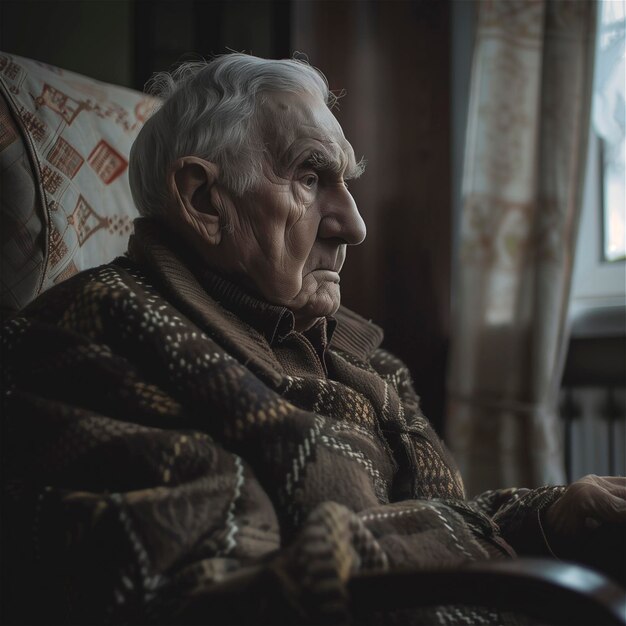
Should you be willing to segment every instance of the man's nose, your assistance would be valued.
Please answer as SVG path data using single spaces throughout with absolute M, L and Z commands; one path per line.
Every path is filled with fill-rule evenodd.
M 323 238 L 339 238 L 349 245 L 357 245 L 363 242 L 366 236 L 366 226 L 359 212 L 354 199 L 345 186 L 341 185 L 324 195 L 322 206 L 322 218 L 319 229 L 319 236 Z

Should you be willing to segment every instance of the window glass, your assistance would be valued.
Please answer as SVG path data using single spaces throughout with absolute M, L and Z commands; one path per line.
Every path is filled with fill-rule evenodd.
M 593 122 L 594 130 L 601 139 L 602 155 L 601 162 L 602 174 L 603 260 L 613 261 L 626 258 L 626 93 L 625 85 L 626 79 L 626 0 L 604 0 L 600 3 L 596 57 L 593 105 Z

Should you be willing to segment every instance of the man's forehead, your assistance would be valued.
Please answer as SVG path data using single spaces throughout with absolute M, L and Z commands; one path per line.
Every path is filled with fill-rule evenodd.
M 302 154 L 308 152 L 318 152 L 323 154 L 325 159 L 350 168 L 354 164 L 354 154 L 351 146 L 345 137 L 340 125 L 321 97 L 304 92 L 300 93 L 279 92 L 270 94 L 265 99 L 263 110 L 265 143 L 273 157 L 278 161 L 281 166 L 287 167 Z
M 326 117 L 326 113 L 330 113 L 330 117 L 334 118 L 320 94 L 315 94 L 304 90 L 299 92 L 283 91 L 266 92 L 262 100 L 264 110 L 271 115 L 276 115 L 282 117 L 287 116 L 305 122 L 307 121 L 311 123 L 319 120 L 321 116 Z

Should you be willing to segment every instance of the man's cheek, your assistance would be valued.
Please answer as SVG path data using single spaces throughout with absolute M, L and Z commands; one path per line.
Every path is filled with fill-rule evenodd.
M 292 266 L 284 270 L 278 270 L 274 267 L 263 275 L 262 282 L 265 287 L 264 294 L 269 301 L 277 303 L 285 304 L 294 300 L 302 293 L 303 287 L 302 270 L 298 271 Z
M 292 226 L 286 228 L 284 239 L 285 249 L 286 253 L 297 263 L 304 263 L 310 255 L 315 243 L 319 224 L 312 215 L 305 215 Z

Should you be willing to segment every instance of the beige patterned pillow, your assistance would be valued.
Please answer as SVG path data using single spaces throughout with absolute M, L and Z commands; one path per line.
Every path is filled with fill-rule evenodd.
M 108 84 L 31 60 L 0 52 L 0 157 L 0 220 L 2 247 L 0 262 L 1 302 L 3 314 L 18 310 L 47 288 L 81 270 L 104 263 L 125 251 L 137 212 L 132 201 L 128 181 L 128 156 L 132 142 L 157 101 L 139 92 Z

